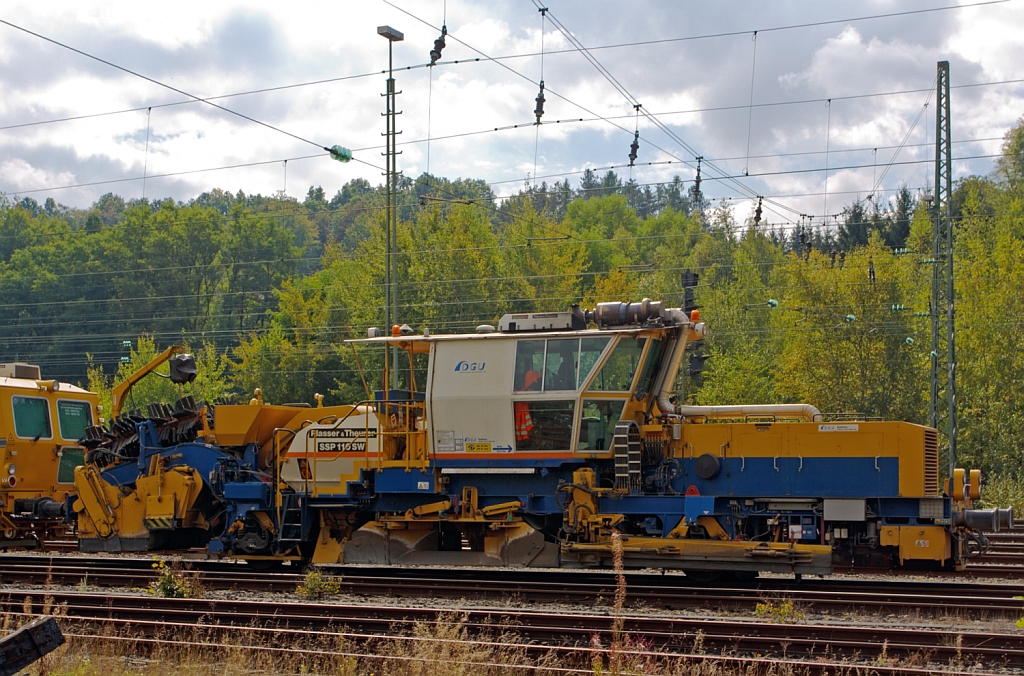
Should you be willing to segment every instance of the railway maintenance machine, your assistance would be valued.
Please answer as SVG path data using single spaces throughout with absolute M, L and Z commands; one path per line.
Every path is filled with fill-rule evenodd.
M 985 547 L 984 531 L 1014 528 L 1013 511 L 973 509 L 980 494 L 980 472 L 958 470 L 943 485 L 939 479 L 937 432 L 915 424 L 826 417 L 806 404 L 693 406 L 675 401 L 676 382 L 687 344 L 706 335 L 700 316 L 645 299 L 638 303 L 601 303 L 594 310 L 504 315 L 497 327 L 484 325 L 471 335 L 416 335 L 406 326 L 350 343 L 386 352 L 382 389 L 351 405 L 308 408 L 269 405 L 258 392 L 248 405 L 206 407 L 193 401 L 134 422 L 133 452 L 101 455 L 107 464 L 82 467 L 76 476 L 79 535 L 84 549 L 152 548 L 185 528 L 209 541 L 210 551 L 261 561 L 304 559 L 319 563 L 607 566 L 619 547 L 626 566 L 682 569 L 695 574 L 777 572 L 825 574 L 839 568 L 958 567 Z M 183 442 L 166 430 L 194 429 Z
M 65 500 L 74 490 L 74 470 L 84 462 L 84 449 L 79 443 L 87 428 L 98 420 L 98 396 L 76 386 L 55 380 L 42 380 L 39 366 L 19 362 L 0 364 L 0 548 L 32 548 L 70 538 L 70 530 L 65 519 Z

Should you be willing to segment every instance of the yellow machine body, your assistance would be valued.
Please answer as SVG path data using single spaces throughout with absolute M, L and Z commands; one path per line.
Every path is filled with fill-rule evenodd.
M 36 546 L 65 536 L 63 514 L 57 514 L 74 488 L 74 470 L 84 462 L 84 450 L 79 442 L 88 426 L 96 424 L 99 412 L 97 395 L 71 384 L 39 378 L 38 367 L 21 364 L 2 364 L 0 368 L 0 547 Z

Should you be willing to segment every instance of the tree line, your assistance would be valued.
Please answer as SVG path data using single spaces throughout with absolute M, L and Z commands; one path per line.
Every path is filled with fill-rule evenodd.
M 549 311 L 610 300 L 660 299 L 682 303 L 684 271 L 700 275 L 694 295 L 711 332 L 702 349 L 708 361 L 677 385 L 687 399 L 698 404 L 808 402 L 823 410 L 927 423 L 930 331 L 931 214 L 907 187 L 890 199 L 853 202 L 837 218 L 785 229 L 751 221 L 738 223 L 727 203 L 715 205 L 682 180 L 647 186 L 588 170 L 579 181 L 524 186 L 516 195 L 498 200 L 485 181 L 423 175 L 398 185 L 398 323 L 434 333 L 469 331 L 508 312 Z M 301 199 L 212 190 L 186 202 L 130 200 L 107 194 L 86 210 L 6 198 L 0 204 L 0 348 L 5 362 L 21 359 L 42 364 L 45 376 L 81 382 L 100 390 L 169 343 L 187 342 L 201 358 L 203 397 L 247 399 L 257 386 L 273 402 L 311 401 L 315 392 L 334 402 L 359 401 L 379 386 L 380 353 L 342 343 L 384 323 L 384 190 L 356 178 L 331 197 L 315 186 Z M 959 179 L 951 207 L 956 236 L 957 324 L 961 451 L 964 461 L 1007 476 L 1020 476 L 1024 435 L 1024 344 L 1018 300 L 1024 295 L 1024 158 L 1024 125 L 1009 130 L 994 175 Z

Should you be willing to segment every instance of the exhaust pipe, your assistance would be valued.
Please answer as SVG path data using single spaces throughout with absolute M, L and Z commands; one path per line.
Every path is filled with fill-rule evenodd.
M 708 406 L 675 405 L 671 403 L 672 388 L 682 362 L 687 343 L 691 339 L 696 340 L 705 337 L 706 328 L 702 322 L 692 323 L 687 315 L 680 308 L 660 309 L 660 316 L 682 325 L 689 324 L 689 331 L 684 331 L 676 341 L 661 383 L 657 398 L 658 407 L 664 413 L 671 413 L 689 418 L 726 419 L 741 418 L 751 415 L 773 416 L 789 418 L 803 418 L 812 422 L 819 419 L 821 414 L 816 407 L 806 404 L 750 405 Z
M 704 417 L 708 419 L 732 419 L 743 418 L 747 416 L 774 416 L 784 418 L 802 418 L 810 422 L 819 421 L 821 414 L 817 408 L 808 404 L 769 404 L 765 405 L 734 405 L 712 406 L 677 406 L 675 412 L 683 417 L 692 418 Z

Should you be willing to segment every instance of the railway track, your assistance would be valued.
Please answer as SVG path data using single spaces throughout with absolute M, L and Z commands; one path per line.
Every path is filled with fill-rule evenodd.
M 991 543 L 991 549 L 984 555 L 971 559 L 964 570 L 954 574 L 958 577 L 971 576 L 997 578 L 1019 578 L 1024 580 L 1024 534 L 1012 533 L 1014 534 L 992 534 L 988 536 Z M 40 554 L 49 553 L 55 555 L 77 551 L 77 543 L 73 541 L 48 542 L 45 547 L 34 550 Z M 942 571 L 929 571 L 930 575 L 940 576 L 953 574 Z M 914 570 L 909 574 L 917 574 Z M 1 556 L 5 550 L 0 550 Z
M 1024 634 L 974 633 L 937 628 L 875 627 L 853 624 L 800 623 L 793 624 L 624 613 L 621 618 L 624 631 L 643 640 L 648 650 L 668 655 L 717 654 L 775 659 L 825 660 L 831 663 L 852 659 L 878 662 L 881 658 L 911 660 L 924 667 L 963 665 L 1012 668 L 1024 664 Z M 275 640 L 287 642 L 287 632 L 326 632 L 359 642 L 383 636 L 408 635 L 415 623 L 421 628 L 443 622 L 435 608 L 366 604 L 288 603 L 231 599 L 168 599 L 130 595 L 50 592 L 47 603 L 60 609 L 64 623 L 71 623 L 73 633 L 92 626 L 135 638 L 188 640 L 189 632 L 209 642 L 228 640 L 242 628 L 271 631 Z M 470 637 L 493 637 L 500 627 L 514 631 L 528 653 L 539 654 L 553 650 L 586 648 L 595 644 L 609 645 L 612 639 L 610 616 L 589 613 L 471 609 L 457 612 Z M 0 593 L 0 611 L 13 614 L 31 613 L 43 603 L 39 591 L 7 590 Z
M 627 603 L 633 607 L 680 610 L 700 608 L 753 610 L 757 604 L 786 598 L 800 608 L 822 612 L 915 612 L 942 616 L 981 617 L 1020 617 L 1023 605 L 1013 597 L 1024 593 L 1024 585 L 937 581 L 822 579 L 795 580 L 778 578 L 759 579 L 744 585 L 703 585 L 678 574 L 627 573 Z M 615 592 L 615 578 L 610 572 L 590 571 L 459 569 L 455 580 L 451 568 L 354 567 L 336 566 L 324 569 L 339 583 L 340 593 L 365 597 L 480 599 L 505 601 L 595 606 L 611 604 Z M 19 556 L 0 556 L 0 584 L 69 585 L 90 589 L 95 587 L 144 588 L 156 578 L 151 559 Z M 202 560 L 189 562 L 207 589 L 291 593 L 305 578 L 300 572 L 257 572 L 240 563 Z

